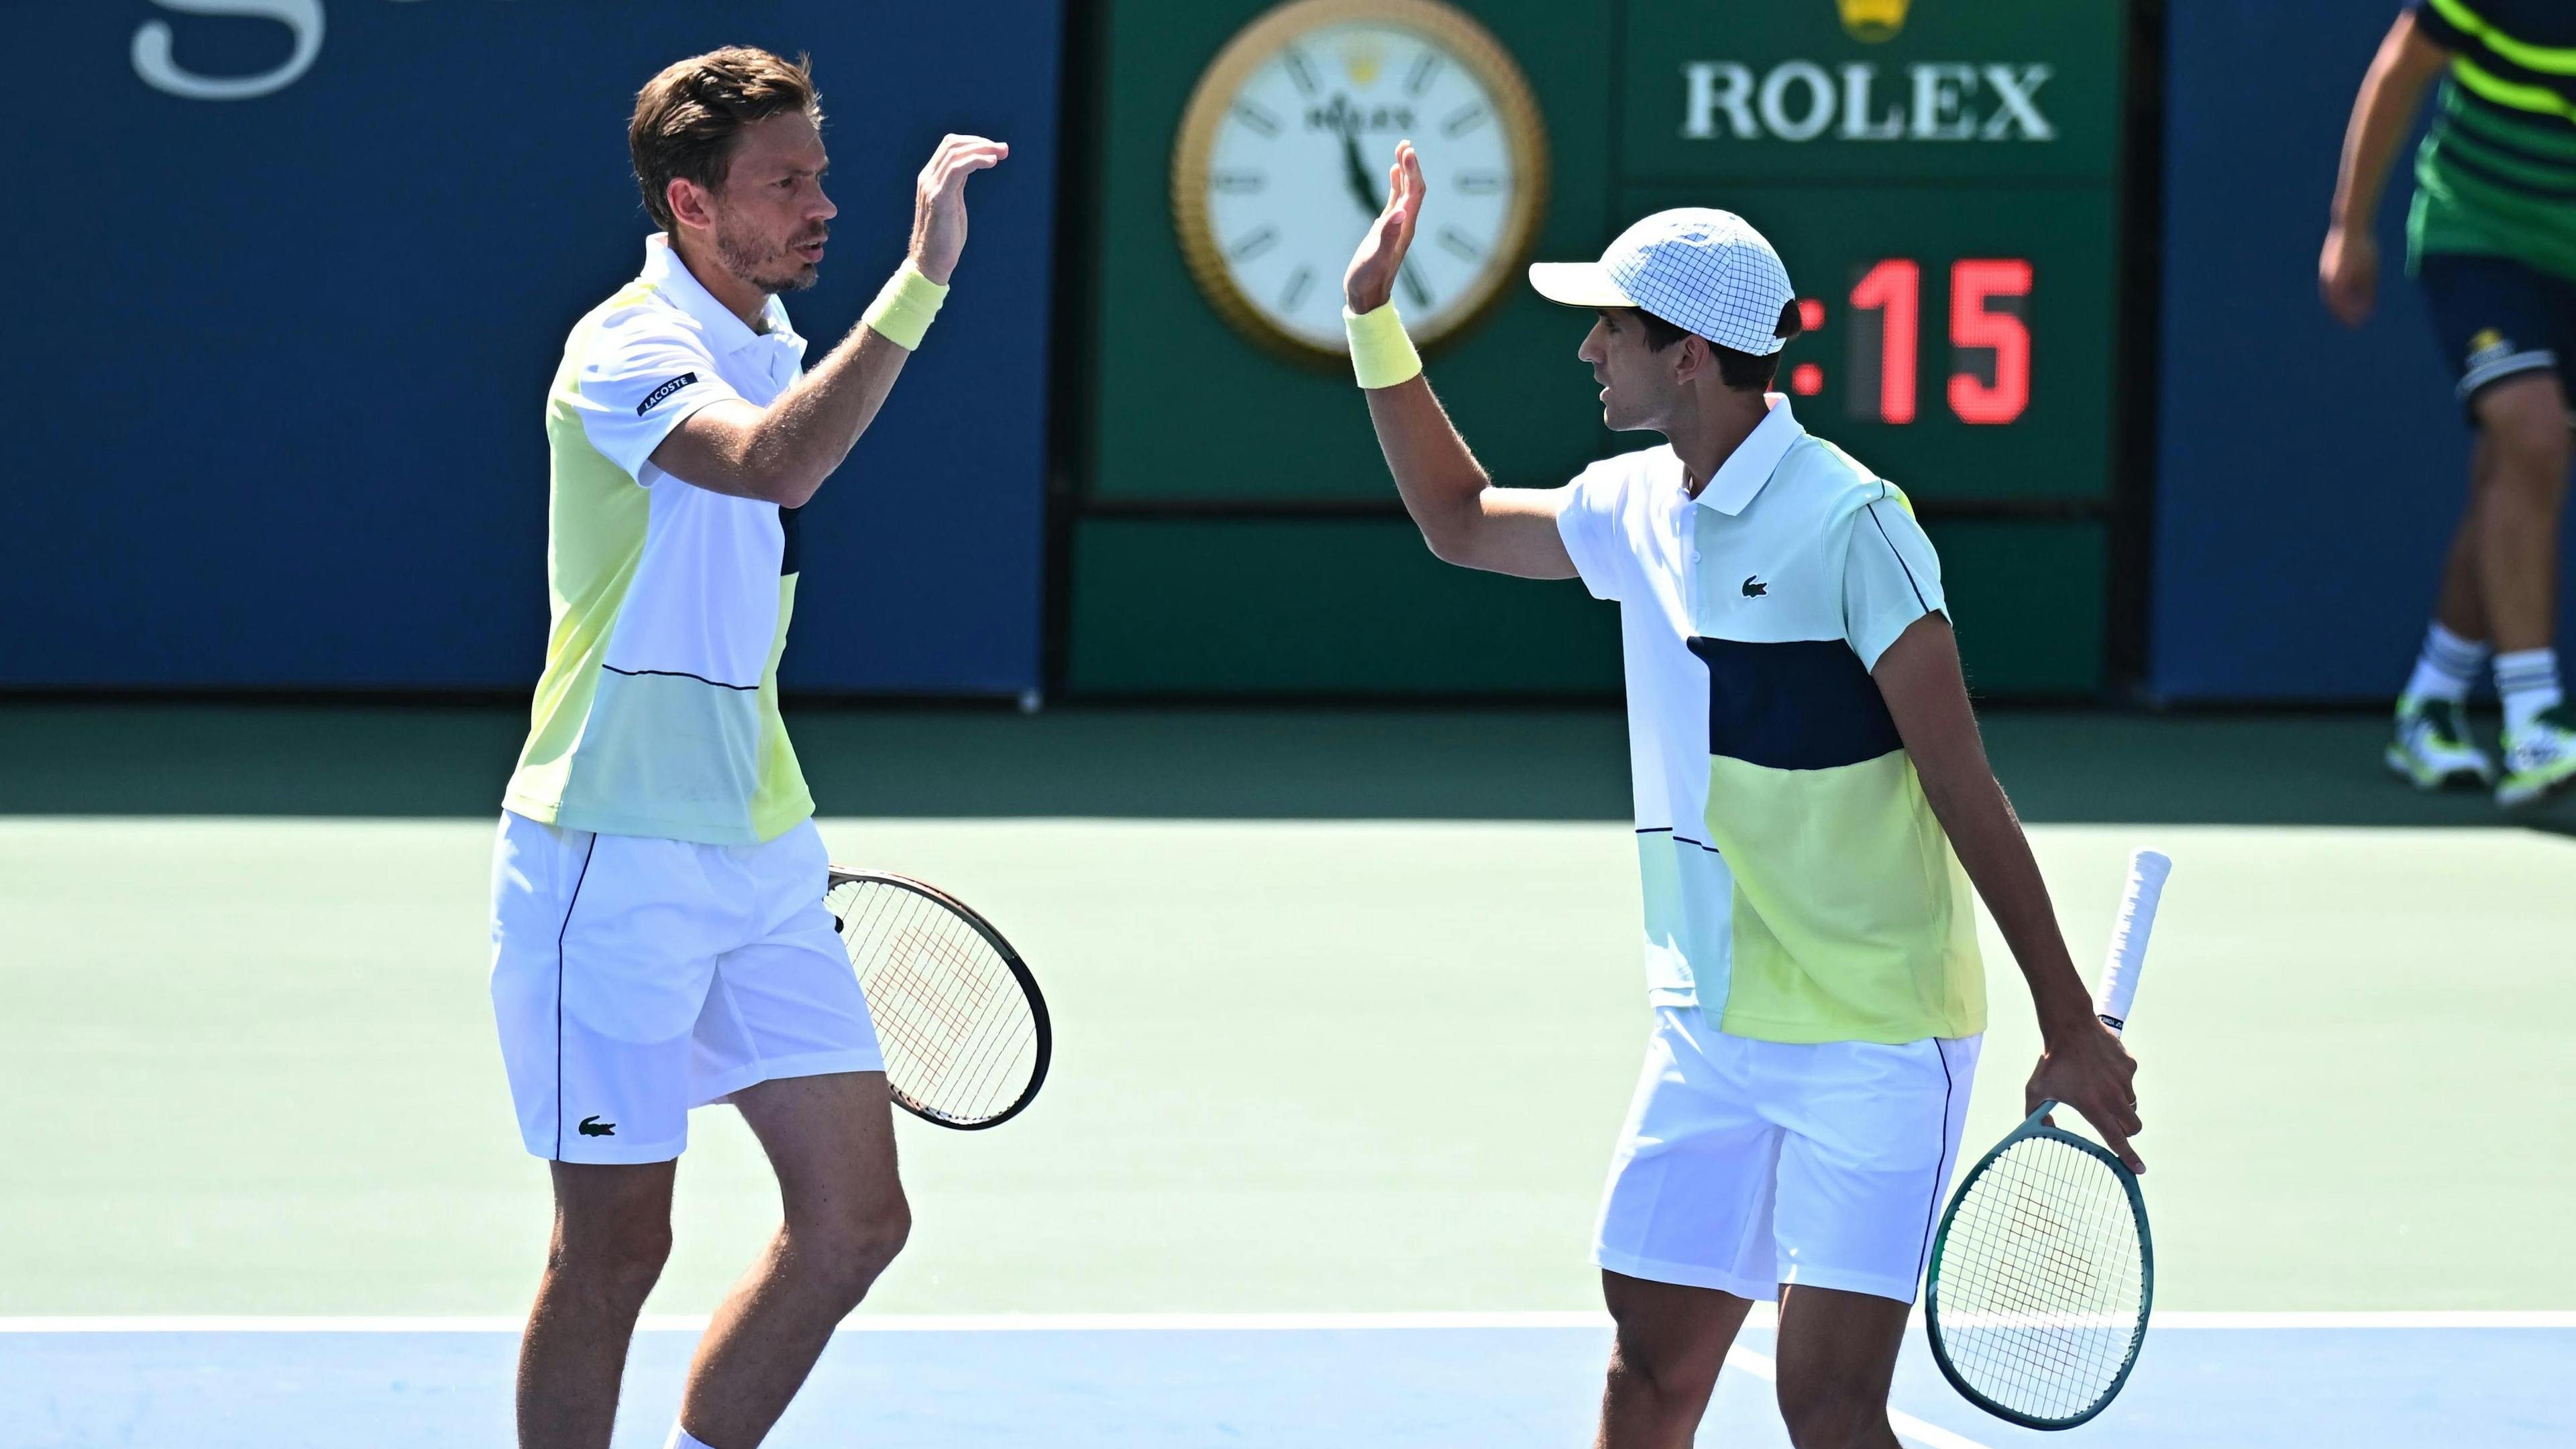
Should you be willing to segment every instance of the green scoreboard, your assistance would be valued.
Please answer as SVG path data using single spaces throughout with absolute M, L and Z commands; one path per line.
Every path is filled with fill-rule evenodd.
M 1807 426 L 1909 490 L 1940 548 L 1973 684 L 1988 693 L 2083 694 L 2102 685 L 2117 378 L 2126 8 L 2119 0 L 1633 0 L 1597 7 L 1552 0 L 1297 0 L 1115 0 L 1101 19 L 1086 135 L 1096 211 L 1077 285 L 1066 684 L 1076 693 L 1546 693 L 1616 688 L 1615 612 L 1575 587 L 1483 578 L 1434 563 L 1402 517 L 1346 366 L 1264 336 L 1238 297 L 1210 296 L 1207 277 L 1235 243 L 1217 223 L 1186 258 L 1177 216 L 1242 216 L 1243 250 L 1267 244 L 1259 210 L 1196 207 L 1196 176 L 1173 161 L 1188 144 L 1230 159 L 1218 187 L 1359 151 L 1372 158 L 1411 134 L 1435 180 L 1424 234 L 1439 222 L 1443 130 L 1510 89 L 1486 68 L 1466 105 L 1405 112 L 1400 82 L 1438 68 L 1405 48 L 1408 33 L 1444 40 L 1463 19 L 1524 75 L 1544 146 L 1476 152 L 1475 171 L 1535 210 L 1522 253 L 1490 264 L 1590 257 L 1636 216 L 1674 205 L 1718 206 L 1744 214 L 1783 252 L 1810 330 L 1784 351 L 1780 380 Z M 1656 441 L 1602 430 L 1588 369 L 1572 356 L 1589 320 L 1536 300 L 1516 278 L 1425 350 L 1431 381 L 1498 482 L 1552 487 L 1595 458 Z M 1276 215 L 1361 232 L 1362 208 L 1278 197 Z M 1291 57 L 1265 93 L 1255 40 Z M 1211 77 L 1261 102 L 1231 121 Z M 1465 289 L 1471 265 L 1445 258 Z

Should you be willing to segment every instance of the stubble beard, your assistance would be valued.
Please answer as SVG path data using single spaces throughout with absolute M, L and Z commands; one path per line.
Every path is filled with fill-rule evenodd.
M 793 256 L 786 248 L 772 244 L 736 224 L 729 215 L 719 215 L 714 237 L 719 260 L 732 276 L 771 295 L 806 290 L 819 281 L 819 268 Z

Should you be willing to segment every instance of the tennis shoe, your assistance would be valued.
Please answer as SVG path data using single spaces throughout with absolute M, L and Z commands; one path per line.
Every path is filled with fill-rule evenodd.
M 2543 711 L 2522 730 L 2508 733 L 2503 742 L 2505 774 L 2495 793 L 2498 805 L 2509 808 L 2531 804 L 2576 783 L 2576 717 L 2564 704 Z
M 2495 782 L 2497 769 L 2488 755 L 2469 741 L 2459 701 L 2406 695 L 2400 699 L 2396 711 L 2394 736 L 2383 755 L 2388 767 L 2421 790 L 2436 790 L 2455 785 L 2483 787 Z

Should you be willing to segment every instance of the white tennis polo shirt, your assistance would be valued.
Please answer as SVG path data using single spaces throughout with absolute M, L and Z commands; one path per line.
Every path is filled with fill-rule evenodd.
M 551 463 L 548 571 L 552 624 L 529 736 L 504 798 L 508 810 L 566 828 L 717 844 L 749 844 L 777 837 L 814 811 L 777 709 L 776 671 L 792 612 L 798 566 L 795 510 L 698 488 L 655 467 L 649 457 L 671 431 L 701 407 L 731 397 L 766 407 L 799 379 L 805 347 L 774 295 L 751 327 L 696 281 L 662 235 L 653 236 L 641 275 L 573 327 L 547 401 L 546 424 Z
M 1655 1005 L 1700 1006 L 1726 1033 L 1774 1042 L 1908 1041 L 1981 1032 L 1985 1004 L 1970 888 L 1914 772 L 1870 671 L 1907 626 L 1945 606 L 1937 558 L 1901 491 L 1798 424 L 1786 397 L 1771 396 L 1769 413 L 1693 500 L 1678 456 L 1666 445 L 1597 462 L 1570 484 L 1557 521 L 1568 551 L 1593 595 L 1620 603 L 1649 993 Z

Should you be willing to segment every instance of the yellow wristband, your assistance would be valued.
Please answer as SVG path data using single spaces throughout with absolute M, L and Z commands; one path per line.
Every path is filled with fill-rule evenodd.
M 863 315 L 862 321 L 875 332 L 909 351 L 917 351 L 950 288 L 931 281 L 908 260 L 892 276 Z
M 1370 391 L 1395 386 L 1418 376 L 1423 368 L 1394 304 L 1390 301 L 1366 314 L 1352 314 L 1346 306 L 1343 313 L 1352 362 L 1359 386 Z

